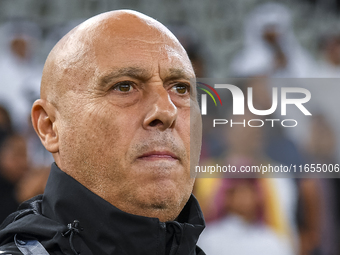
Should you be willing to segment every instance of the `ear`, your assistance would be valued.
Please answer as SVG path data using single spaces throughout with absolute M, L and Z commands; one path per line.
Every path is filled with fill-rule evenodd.
M 52 153 L 55 153 L 59 151 L 59 139 L 55 116 L 56 111 L 55 107 L 44 99 L 38 99 L 33 104 L 31 113 L 32 121 L 33 126 L 42 143 L 47 150 Z

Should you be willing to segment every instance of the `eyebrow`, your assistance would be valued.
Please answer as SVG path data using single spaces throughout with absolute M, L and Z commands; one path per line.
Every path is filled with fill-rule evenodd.
M 113 80 L 123 76 L 127 76 L 130 77 L 144 81 L 148 80 L 152 75 L 148 70 L 142 68 L 136 67 L 127 67 L 125 68 L 121 68 L 113 71 L 107 75 L 106 75 L 100 79 L 100 87 L 104 87 L 112 83 Z M 183 69 L 173 68 L 169 68 L 167 72 L 168 72 L 164 80 L 162 81 L 166 82 L 170 80 L 181 79 L 183 79 L 190 80 L 191 76 Z
M 103 88 L 104 87 L 109 84 L 115 79 L 124 76 L 126 76 L 138 79 L 145 80 L 150 76 L 148 71 L 144 69 L 136 67 L 127 67 L 125 68 L 121 68 L 113 71 L 107 75 L 106 75 L 100 79 L 100 84 Z
M 171 80 L 182 79 L 189 80 L 194 77 L 189 74 L 189 73 L 184 70 L 186 69 L 170 68 L 168 71 L 168 73 L 164 80 L 164 82 Z

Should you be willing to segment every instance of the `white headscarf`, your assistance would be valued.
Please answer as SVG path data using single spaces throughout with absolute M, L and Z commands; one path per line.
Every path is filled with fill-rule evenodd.
M 42 70 L 42 66 L 36 60 L 36 50 L 39 45 L 41 37 L 41 29 L 37 24 L 27 21 L 15 20 L 17 21 L 6 22 L 0 29 L 0 85 L 0 103 L 7 107 L 13 120 L 14 126 L 18 131 L 24 131 L 28 122 L 28 117 L 31 109 L 32 103 L 35 99 L 39 98 L 40 83 Z M 25 58 L 21 58 L 12 51 L 11 46 L 11 42 L 15 39 L 22 39 L 26 41 L 27 53 Z
M 291 16 L 289 10 L 283 5 L 275 3 L 267 3 L 259 6 L 251 12 L 245 26 L 244 45 L 244 49 L 236 56 L 232 62 L 231 69 L 233 75 L 245 77 L 251 76 L 264 75 L 279 77 L 288 77 L 293 78 L 308 77 L 314 61 L 300 45 L 294 35 L 291 22 Z M 268 27 L 274 30 L 278 36 L 278 43 L 287 60 L 287 64 L 285 68 L 278 70 L 274 70 L 274 54 L 268 42 L 263 38 L 263 34 Z

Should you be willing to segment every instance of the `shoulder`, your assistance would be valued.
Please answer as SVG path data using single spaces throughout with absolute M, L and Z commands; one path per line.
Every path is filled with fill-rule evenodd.
M 50 255 L 39 241 L 33 239 L 25 240 L 20 238 L 20 240 L 16 235 L 14 238 L 14 242 L 10 242 L 1 246 L 0 247 L 0 254 L 3 255 L 30 255 L 34 254 L 45 255 Z
M 14 242 L 10 242 L 12 243 L 8 243 L 4 245 L 0 246 L 0 254 L 3 255 L 23 255 L 17 247 Z

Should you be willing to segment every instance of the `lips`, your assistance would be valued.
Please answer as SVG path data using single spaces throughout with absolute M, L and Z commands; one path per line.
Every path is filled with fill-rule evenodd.
M 138 159 L 145 160 L 178 160 L 178 158 L 174 153 L 167 151 L 152 151 L 144 153 L 142 155 L 138 157 Z

